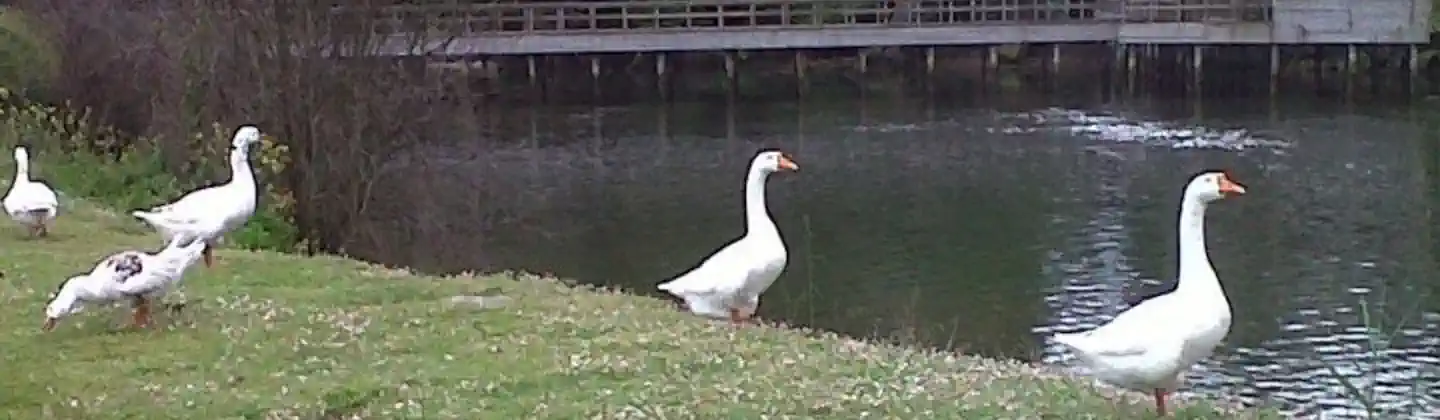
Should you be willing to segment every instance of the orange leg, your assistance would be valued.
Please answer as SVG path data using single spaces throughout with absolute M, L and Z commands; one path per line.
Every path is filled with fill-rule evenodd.
M 1156 388 L 1154 391 L 1154 395 L 1157 409 L 1158 416 L 1164 417 L 1167 415 L 1166 404 L 1165 402 L 1167 394 L 1165 390 Z
M 214 260 L 211 250 L 211 248 L 208 244 L 202 251 L 203 256 L 205 265 L 209 267 L 213 266 Z
M 742 325 L 750 323 L 752 320 L 755 312 L 753 308 L 742 308 L 744 309 L 731 308 L 729 311 L 732 324 L 737 325 Z
M 733 308 L 729 309 L 730 320 L 733 325 L 739 326 L 744 324 L 746 319 L 742 314 L 740 310 Z
M 150 324 L 150 308 L 149 301 L 142 297 L 140 298 L 136 298 L 132 320 L 135 328 L 144 328 Z

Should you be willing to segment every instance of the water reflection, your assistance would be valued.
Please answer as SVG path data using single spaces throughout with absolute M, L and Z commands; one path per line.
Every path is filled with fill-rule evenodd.
M 1174 278 L 1176 205 L 1185 177 L 1204 167 L 1230 167 L 1253 194 L 1219 204 L 1209 215 L 1208 239 L 1212 258 L 1231 297 L 1236 324 L 1226 346 L 1187 378 L 1190 392 L 1282 404 L 1296 414 L 1343 417 L 1357 407 L 1337 378 L 1375 389 L 1382 407 L 1419 418 L 1437 410 L 1437 390 L 1412 387 L 1437 381 L 1440 302 L 1420 300 L 1434 289 L 1427 183 L 1415 125 L 1395 116 L 1296 111 L 1284 116 L 1245 114 L 1240 107 L 1203 119 L 1155 119 L 1155 104 L 1143 107 L 972 109 L 899 103 L 759 104 L 723 109 L 705 106 L 587 110 L 531 110 L 516 116 L 516 126 L 495 130 L 514 146 L 478 151 L 462 142 L 418 148 L 398 157 L 375 183 L 367 218 L 347 248 L 359 256 L 436 271 L 515 269 L 548 272 L 651 294 L 655 284 L 683 271 L 743 230 L 741 194 L 744 168 L 756 147 L 779 146 L 794 154 L 806 172 L 772 179 L 768 199 L 791 254 L 789 267 L 763 304 L 760 315 L 860 335 L 875 335 L 1002 356 L 1062 360 L 1039 339 L 1054 331 L 1078 330 L 1104 321 L 1124 308 L 1123 297 L 1142 283 Z M 1381 351 L 1371 351 L 1358 305 L 1362 296 L 1374 315 L 1371 324 L 1400 332 Z

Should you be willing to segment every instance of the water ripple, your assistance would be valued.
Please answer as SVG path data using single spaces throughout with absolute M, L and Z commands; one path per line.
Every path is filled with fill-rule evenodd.
M 1237 151 L 1249 149 L 1285 149 L 1293 146 L 1292 142 L 1253 132 L 1244 128 L 1220 129 L 1194 125 L 1185 125 L 1172 122 L 1136 120 L 1117 115 L 1070 109 L 1049 108 L 1030 112 L 1003 114 L 1000 119 L 1010 121 L 1015 125 L 989 131 L 1007 134 L 1042 132 L 1059 132 L 1099 141 L 1164 146 L 1176 149 L 1217 149 Z

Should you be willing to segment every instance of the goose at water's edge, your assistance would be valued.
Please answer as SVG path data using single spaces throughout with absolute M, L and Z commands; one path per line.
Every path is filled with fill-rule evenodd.
M 26 147 L 20 146 L 14 149 L 14 155 L 16 170 L 13 182 L 9 191 L 1 203 L 12 220 L 26 226 L 31 236 L 47 236 L 49 226 L 58 215 L 58 202 L 55 192 L 45 183 L 31 180 L 29 173 L 29 156 Z
M 90 273 L 72 277 L 61 282 L 45 308 L 46 318 L 41 330 L 48 331 L 53 330 L 60 319 L 82 311 L 85 304 L 130 300 L 134 309 L 132 318 L 135 328 L 141 328 L 150 324 L 151 302 L 178 286 L 186 269 L 199 260 L 208 246 L 204 241 L 193 238 L 178 237 L 168 242 L 166 247 L 157 252 L 126 251 L 109 256 L 97 263 Z
M 1180 207 L 1179 232 L 1179 278 L 1174 290 L 1153 296 L 1124 311 L 1107 323 L 1087 332 L 1053 335 L 1053 340 L 1068 347 L 1098 380 L 1120 387 L 1154 394 L 1158 414 L 1166 415 L 1166 396 L 1179 387 L 1183 373 L 1199 360 L 1209 357 L 1228 333 L 1231 325 L 1231 313 L 1228 300 L 1207 255 L 1204 238 L 1204 215 L 1209 204 L 1226 197 L 1244 194 L 1247 190 L 1223 171 L 1211 170 L 1194 175 L 1185 189 Z
M 175 201 L 146 211 L 138 210 L 131 212 L 132 216 L 141 219 L 158 231 L 167 243 L 178 237 L 185 239 L 197 238 L 207 243 L 203 255 L 206 266 L 213 266 L 212 249 L 224 234 L 246 223 L 255 211 L 257 196 L 256 180 L 250 165 L 248 147 L 260 141 L 262 133 L 254 125 L 241 125 L 236 131 L 232 140 L 229 161 L 231 172 L 229 181 L 224 184 L 199 189 L 189 192 Z
M 799 166 L 787 155 L 773 148 L 760 151 L 751 161 L 745 184 L 745 214 L 747 226 L 745 235 L 722 248 L 701 262 L 699 266 L 672 280 L 658 285 L 659 289 L 683 299 L 688 310 L 698 315 L 714 318 L 727 318 L 738 325 L 750 319 L 758 308 L 760 295 L 773 284 L 784 269 L 787 261 L 787 250 L 767 209 L 765 198 L 765 184 L 770 174 L 781 171 L 797 171 Z

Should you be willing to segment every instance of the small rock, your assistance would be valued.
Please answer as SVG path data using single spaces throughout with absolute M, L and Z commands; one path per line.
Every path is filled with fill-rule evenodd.
M 488 309 L 497 309 L 505 307 L 511 303 L 513 299 L 509 297 L 501 295 L 482 296 L 478 295 L 462 295 L 458 296 L 453 296 L 448 299 L 448 303 L 452 306 L 457 307 L 463 306 L 468 308 L 485 310 Z

